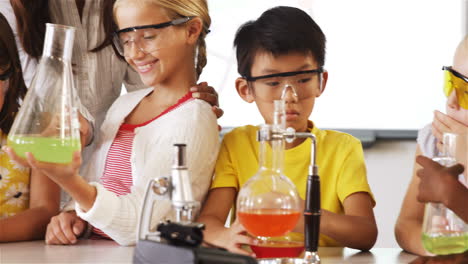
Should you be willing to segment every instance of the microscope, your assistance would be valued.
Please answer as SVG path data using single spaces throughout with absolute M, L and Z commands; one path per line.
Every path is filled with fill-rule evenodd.
M 196 214 L 200 207 L 200 203 L 194 199 L 191 185 L 190 176 L 186 164 L 186 144 L 174 144 L 174 162 L 171 171 L 171 176 L 152 179 L 148 185 L 143 203 L 138 230 L 138 241 L 135 249 L 133 261 L 136 264 L 150 263 L 159 264 L 217 264 L 221 263 L 238 264 L 252 264 L 257 262 L 254 258 L 247 256 L 231 253 L 223 249 L 217 248 L 209 248 L 201 246 L 203 239 L 204 224 L 193 222 Z M 157 200 L 163 200 L 165 199 L 170 200 L 176 215 L 176 221 L 163 221 L 158 224 L 156 228 L 151 228 L 151 221 L 154 205 Z

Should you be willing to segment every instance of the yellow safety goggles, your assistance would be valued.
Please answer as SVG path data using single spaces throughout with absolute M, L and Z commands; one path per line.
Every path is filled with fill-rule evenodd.
M 453 90 L 455 90 L 459 105 L 463 108 L 468 110 L 468 77 L 467 77 L 456 71 L 449 66 L 445 66 L 442 68 L 445 72 L 444 92 L 447 97 L 451 94 Z

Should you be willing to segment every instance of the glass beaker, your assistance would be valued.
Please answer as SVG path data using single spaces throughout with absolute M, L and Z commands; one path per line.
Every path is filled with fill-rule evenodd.
M 77 104 L 78 100 L 74 87 L 71 62 L 75 28 L 66 26 L 51 24 L 46 24 L 46 30 L 43 53 L 30 87 L 8 135 L 8 145 L 12 147 L 18 156 L 25 158 L 25 152 L 31 152 L 38 161 L 56 163 L 71 163 L 73 152 L 81 148 Z
M 468 250 L 468 225 L 451 210 L 441 203 L 427 203 L 425 206 L 425 210 L 422 231 L 422 242 L 425 249 L 430 252 L 437 255 L 442 255 L 462 253 Z M 433 158 L 433 160 L 444 166 L 451 166 L 457 163 L 454 157 L 456 150 L 456 134 L 448 133 L 443 133 L 443 150 L 441 156 Z
M 279 100 L 275 102 L 275 113 L 273 125 L 263 125 L 260 129 L 258 135 L 258 140 L 260 141 L 259 154 L 259 171 L 243 185 L 238 195 L 237 202 L 237 214 L 240 222 L 251 235 L 262 237 L 275 237 L 282 236 L 293 230 L 296 225 L 301 213 L 300 200 L 296 187 L 283 173 L 284 140 L 283 135 L 285 122 L 284 101 Z

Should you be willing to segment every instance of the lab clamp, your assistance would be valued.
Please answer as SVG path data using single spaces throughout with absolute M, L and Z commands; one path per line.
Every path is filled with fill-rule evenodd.
M 261 264 L 284 264 L 289 263 L 312 264 L 320 264 L 321 262 L 318 253 L 318 247 L 321 211 L 320 192 L 320 179 L 318 173 L 318 167 L 316 163 L 316 138 L 314 134 L 309 132 L 297 132 L 292 128 L 290 127 L 285 130 L 277 129 L 268 130 L 271 132 L 266 134 L 258 132 L 257 137 L 257 141 L 263 141 L 284 140 L 289 143 L 293 142 L 297 138 L 311 138 L 311 151 L 306 190 L 306 199 L 304 213 L 304 224 L 305 228 L 304 232 L 305 240 L 305 252 L 303 258 L 288 258 L 262 259 L 257 262 Z

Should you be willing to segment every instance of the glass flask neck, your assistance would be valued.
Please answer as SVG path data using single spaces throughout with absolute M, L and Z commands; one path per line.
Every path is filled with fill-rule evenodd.
M 259 164 L 260 170 L 267 170 L 279 175 L 282 174 L 283 169 L 284 153 L 284 140 L 276 139 L 269 141 L 261 141 L 259 149 Z
M 71 61 L 74 40 L 74 36 L 75 28 L 73 27 L 54 24 L 46 23 L 46 31 L 43 52 L 43 57 L 52 57 L 60 59 L 66 61 Z
M 455 158 L 456 152 L 456 145 L 457 135 L 453 133 L 445 133 L 443 134 L 442 145 L 442 150 L 441 154 L 443 158 L 444 157 Z
M 285 104 L 284 100 L 275 100 L 274 103 L 273 124 L 270 126 L 265 126 L 261 128 L 265 130 L 260 132 L 262 133 L 271 135 L 270 140 L 261 140 L 260 143 L 259 159 L 260 163 L 260 168 L 263 170 L 270 170 L 274 173 L 278 175 L 282 173 L 284 160 L 284 156 L 285 142 L 284 138 L 282 134 L 285 130 L 286 119 L 285 110 Z M 268 146 L 271 145 L 271 152 Z

